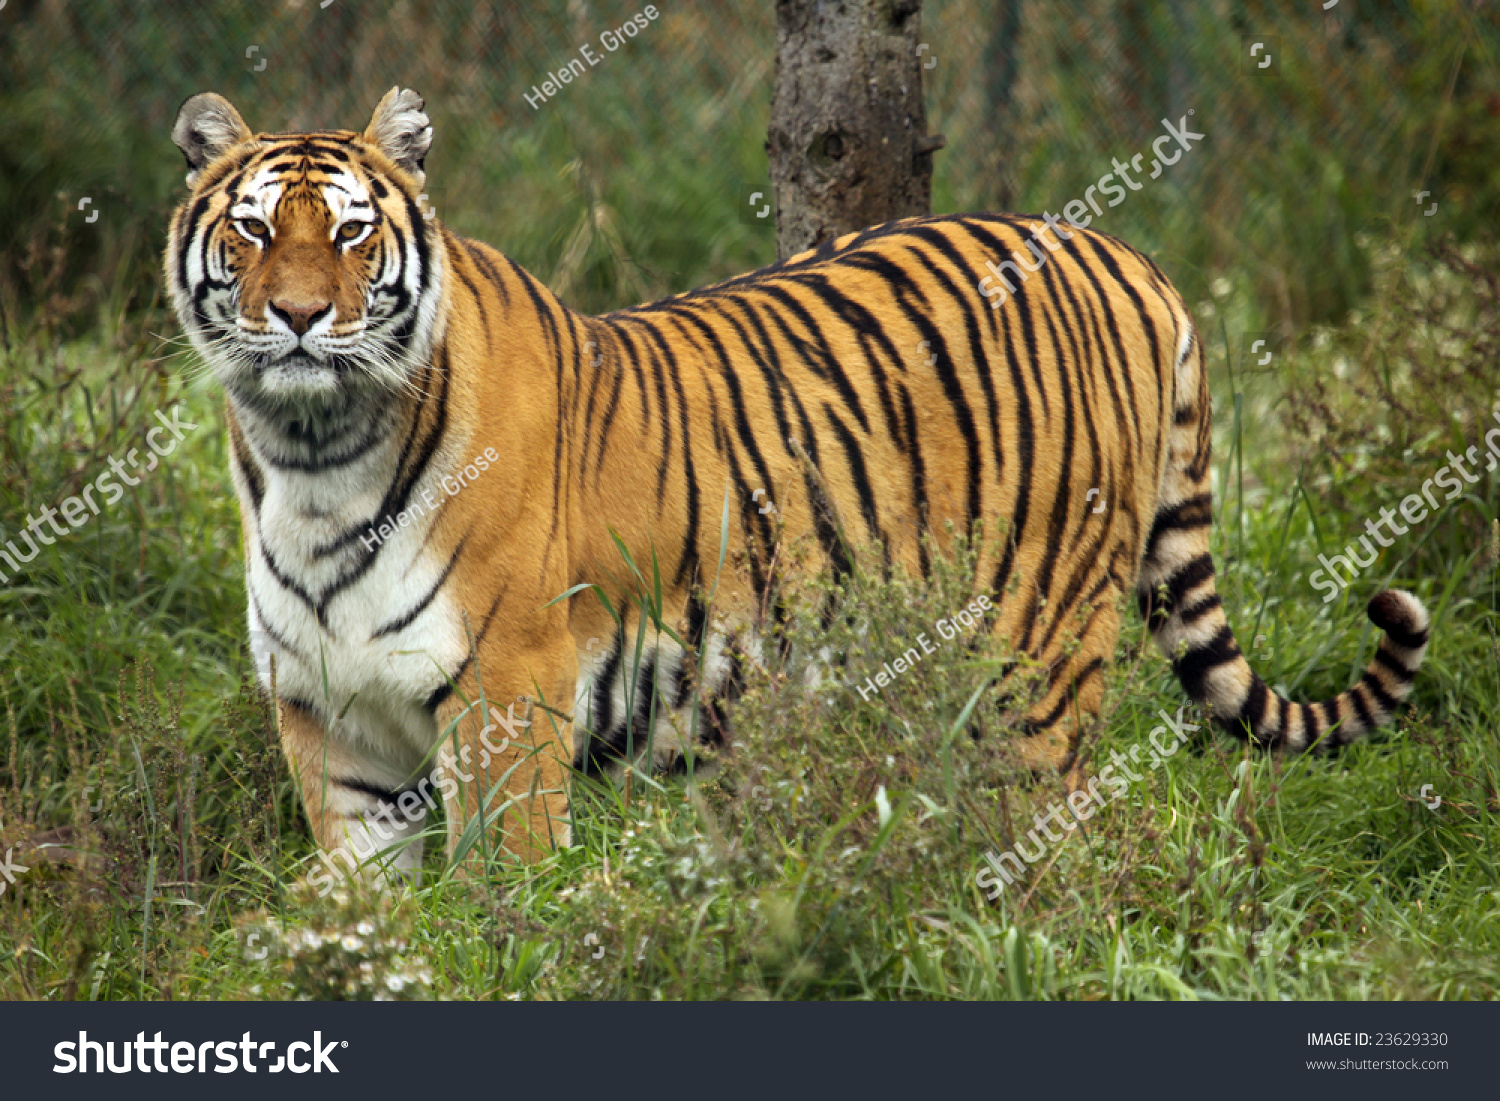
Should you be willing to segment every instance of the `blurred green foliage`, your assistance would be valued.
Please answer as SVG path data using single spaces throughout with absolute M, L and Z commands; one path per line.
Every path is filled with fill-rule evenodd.
M 177 106 L 191 93 L 215 89 L 234 101 L 254 129 L 362 128 L 381 92 L 399 82 L 424 94 L 438 133 L 428 165 L 437 214 L 461 232 L 490 240 L 583 308 L 598 311 L 690 286 L 772 260 L 771 234 L 736 217 L 741 185 L 766 179 L 764 141 L 774 63 L 773 4 L 664 2 L 647 29 L 611 53 L 599 40 L 642 7 L 633 0 L 549 0 L 524 6 L 459 0 L 404 0 L 378 11 L 353 3 L 168 0 L 128 7 L 102 0 L 12 0 L 0 21 L 0 299 L 11 312 L 53 295 L 86 312 L 98 290 L 127 287 L 130 306 L 147 303 L 159 286 L 154 264 L 183 166 L 168 137 Z M 1493 6 L 1468 0 L 1343 1 L 1330 12 L 1302 0 L 1093 0 L 1059 5 L 1026 0 L 929 0 L 922 14 L 931 127 L 950 139 L 937 161 L 934 209 L 1058 209 L 1189 112 L 1206 141 L 1096 223 L 1157 255 L 1192 298 L 1226 267 L 1249 272 L 1265 328 L 1339 319 L 1368 288 L 1369 272 L 1353 238 L 1420 217 L 1413 193 L 1427 189 L 1440 206 L 1428 225 L 1465 239 L 1500 216 L 1500 28 Z M 588 44 L 600 63 L 536 108 L 523 97 Z M 1263 37 L 1268 49 L 1252 59 L 1247 44 Z

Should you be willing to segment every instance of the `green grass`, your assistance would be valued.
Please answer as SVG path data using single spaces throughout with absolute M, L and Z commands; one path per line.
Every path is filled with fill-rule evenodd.
M 1211 349 L 1217 430 L 1215 554 L 1230 621 L 1261 672 L 1300 698 L 1328 697 L 1356 679 L 1375 642 L 1360 605 L 1388 583 L 1415 589 L 1434 611 L 1434 640 L 1411 703 L 1391 729 L 1335 758 L 1273 758 L 1203 731 L 990 901 L 974 882 L 986 850 L 1003 851 L 1062 790 L 1056 778 L 1029 781 L 1012 761 L 1011 715 L 982 706 L 978 741 L 965 734 L 966 709 L 1000 656 L 948 644 L 873 703 L 847 683 L 809 689 L 794 667 L 760 670 L 736 712 L 737 753 L 700 783 L 632 775 L 628 785 L 578 790 L 578 843 L 527 869 L 494 860 L 479 879 L 450 875 L 434 838 L 422 888 L 394 902 L 351 891 L 320 900 L 295 886 L 312 851 L 263 700 L 248 687 L 238 523 L 226 469 L 219 398 L 186 359 L 160 355 L 161 311 L 107 311 L 86 340 L 66 340 L 44 317 L 12 333 L 1 362 L 0 517 L 9 536 L 27 513 L 60 500 L 142 437 L 154 410 L 182 401 L 201 427 L 121 502 L 45 552 L 0 593 L 0 664 L 8 746 L 0 776 L 0 846 L 29 868 L 0 897 L 0 998 L 440 997 L 445 998 L 1491 998 L 1500 994 L 1500 656 L 1496 551 L 1500 472 L 1483 471 L 1462 497 L 1403 537 L 1339 599 L 1324 605 L 1308 574 L 1446 461 L 1444 452 L 1478 443 L 1497 397 L 1493 368 L 1500 318 L 1494 253 L 1367 242 L 1373 291 L 1346 324 L 1308 331 L 1267 368 L 1245 362 L 1232 334 L 1255 326 L 1253 304 L 1228 275 L 1196 312 Z M 852 579 L 826 632 L 806 613 L 792 617 L 794 653 L 830 644 L 848 657 L 835 680 L 853 682 L 967 597 L 959 566 L 943 566 L 928 581 Z M 1131 610 L 1091 746 L 1092 767 L 1136 746 L 1185 699 Z M 29 842 L 64 828 L 82 857 L 49 862 Z

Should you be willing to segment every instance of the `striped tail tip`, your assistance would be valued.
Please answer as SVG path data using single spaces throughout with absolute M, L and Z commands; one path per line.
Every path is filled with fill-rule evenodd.
M 1388 722 L 1409 695 L 1429 641 L 1430 617 L 1424 605 L 1412 594 L 1399 590 L 1387 590 L 1374 597 L 1366 608 L 1370 621 L 1384 632 L 1375 656 L 1359 682 L 1333 699 L 1313 704 L 1296 704 L 1271 691 L 1258 674 L 1251 673 L 1251 683 L 1237 714 L 1224 724 L 1237 734 L 1247 735 L 1258 744 L 1298 751 L 1327 751 L 1348 745 Z

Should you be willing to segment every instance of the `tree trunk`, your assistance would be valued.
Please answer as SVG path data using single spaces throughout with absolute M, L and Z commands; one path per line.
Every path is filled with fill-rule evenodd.
M 777 0 L 777 60 L 767 149 L 777 206 L 777 252 L 781 259 L 843 234 L 896 218 L 930 213 L 932 154 L 946 143 L 941 135 L 927 135 L 921 76 L 924 64 L 935 60 L 931 47 L 918 52 L 921 0 Z

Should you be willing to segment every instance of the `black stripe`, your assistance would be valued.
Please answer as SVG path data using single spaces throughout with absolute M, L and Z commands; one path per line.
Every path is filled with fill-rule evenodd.
M 1248 723 L 1250 730 L 1258 734 L 1266 727 L 1266 716 L 1272 696 L 1268 687 L 1262 678 L 1257 674 L 1252 674 L 1252 684 L 1238 716 L 1233 720 L 1235 733 L 1243 737 L 1245 723 Z
M 1371 730 L 1377 725 L 1369 711 L 1368 706 L 1359 690 L 1359 684 L 1347 691 L 1346 695 L 1350 700 L 1360 720 L 1365 731 Z M 1351 735 L 1355 732 L 1349 731 Z
M 1376 649 L 1375 661 L 1385 668 L 1403 684 L 1412 682 L 1415 674 L 1401 662 L 1398 656 L 1390 652 L 1383 645 Z
M 1105 358 L 1106 368 L 1112 362 L 1120 366 L 1119 376 L 1124 385 L 1126 405 L 1135 434 L 1130 438 L 1131 464 L 1143 445 L 1139 402 L 1135 391 L 1134 378 L 1114 310 L 1102 284 L 1090 264 L 1082 262 L 1081 248 L 1079 269 L 1095 290 L 1095 303 L 1103 316 L 1106 328 L 1111 338 L 1115 356 Z M 1081 239 L 1089 242 L 1096 257 L 1104 258 L 1104 253 L 1092 234 L 1080 234 Z M 1118 277 L 1118 267 L 1109 262 L 1109 266 Z M 1108 372 L 1113 385 L 1114 373 Z
M 1043 653 L 1050 647 L 1058 631 L 1066 625 L 1071 625 L 1068 636 L 1082 640 L 1088 637 L 1093 623 L 1104 607 L 1095 605 L 1084 625 L 1079 626 L 1074 619 L 1074 610 L 1077 605 L 1078 592 L 1071 587 L 1062 603 L 1052 603 L 1049 626 L 1038 644 L 1036 652 Z M 1125 588 L 1113 574 L 1111 568 L 1106 568 L 1081 603 L 1092 606 L 1095 600 L 1107 589 L 1113 585 L 1120 589 Z M 972 638 L 978 642 L 978 632 Z M 1080 576 L 1085 575 L 1086 571 L 1080 571 Z M 1113 566 L 1113 556 L 1109 565 Z
M 966 504 L 967 530 L 972 532 L 980 514 L 980 481 L 982 473 L 978 435 L 973 412 L 964 393 L 953 359 L 941 334 L 931 319 L 933 310 L 925 294 L 908 272 L 892 259 L 876 254 L 849 261 L 852 266 L 871 271 L 880 276 L 895 292 L 896 301 L 910 325 L 918 331 L 936 356 L 937 362 L 933 364 L 965 446 Z M 949 294 L 962 310 L 963 303 L 949 284 Z M 915 434 L 914 417 L 911 431 Z
M 1326 728 L 1321 711 L 1321 704 L 1316 703 L 1304 705 L 1302 711 L 1305 728 L 1307 732 L 1308 745 L 1314 745 L 1323 734 Z
M 1004 593 L 1018 547 L 1028 527 L 1031 490 L 1030 472 L 1034 469 L 1034 433 L 1031 401 L 1027 391 L 1025 377 L 1015 353 L 1008 318 L 997 318 L 998 314 L 1009 311 L 987 310 L 993 335 L 1003 330 L 1005 356 L 1012 383 L 1011 393 L 1018 405 L 1015 422 L 1018 434 L 1018 454 L 1017 499 L 1011 513 L 1011 523 L 1005 547 L 990 587 L 993 592 Z M 981 226 L 965 221 L 961 225 L 972 236 L 986 244 L 997 254 L 1006 251 L 998 238 Z
M 404 512 L 411 492 L 445 436 L 450 376 L 447 346 L 445 342 L 439 353 L 441 361 L 439 371 L 442 381 L 432 426 L 411 466 L 401 473 L 402 467 L 398 464 L 398 476 L 388 488 L 376 521 Z M 385 543 L 372 548 L 365 547 L 363 555 L 353 568 L 339 575 L 319 597 L 316 608 L 320 624 L 326 624 L 326 610 L 333 597 L 354 583 L 370 570 Z M 414 411 L 413 430 L 421 422 L 422 404 Z M 346 541 L 346 536 L 336 541 L 335 546 Z M 315 556 L 327 548 L 317 548 Z M 413 436 L 407 436 L 407 448 Z M 358 528 L 353 534 L 358 537 Z
M 1059 355 L 1060 376 L 1065 395 L 1071 403 L 1075 394 L 1084 413 L 1080 418 L 1089 446 L 1089 483 L 1107 495 L 1106 501 L 1114 497 L 1114 486 L 1105 476 L 1103 451 L 1093 413 L 1100 406 L 1085 364 L 1085 354 L 1079 343 L 1077 329 L 1083 323 L 1064 273 L 1057 264 L 1049 264 L 1043 270 L 1044 283 L 1054 302 L 1053 313 L 1067 338 L 1069 355 Z M 1072 607 L 1102 549 L 1113 536 L 1113 524 L 1090 522 L 1091 512 L 1080 511 L 1069 522 L 1075 532 L 1067 547 L 1066 559 L 1073 565 L 1063 591 L 1062 605 Z M 1064 298 L 1075 313 L 1071 316 L 1064 304 Z M 1121 584 L 1122 591 L 1130 586 Z M 1049 330 L 1054 328 L 1049 318 Z
M 831 379 L 842 401 L 851 411 L 862 429 L 868 434 L 871 429 L 858 394 L 842 364 L 828 344 L 821 325 L 787 287 L 778 285 L 767 285 L 759 289 L 762 293 L 776 300 L 797 317 L 813 341 L 822 358 L 822 371 L 818 370 L 809 354 L 810 345 L 794 336 L 779 313 L 771 310 L 771 315 L 790 343 L 797 348 L 807 366 L 821 377 Z
M 822 273 L 810 273 L 797 279 L 795 285 L 803 287 L 816 296 L 831 313 L 844 323 L 858 339 L 865 354 L 865 364 L 873 375 L 888 436 L 899 448 L 905 440 L 901 420 L 892 397 L 887 373 L 878 356 L 871 353 L 868 343 L 875 341 L 893 365 L 900 366 L 900 358 L 877 319 L 862 306 L 839 290 Z
M 622 367 L 620 355 L 611 355 L 609 373 L 613 381 L 610 398 L 597 433 L 599 452 L 595 466 L 595 482 L 597 486 L 600 477 L 609 441 L 609 435 L 619 408 L 625 373 Z M 585 427 L 586 432 L 592 424 L 592 401 Z M 585 440 L 585 457 L 587 452 L 588 441 Z
M 778 350 L 752 302 L 740 296 L 730 296 L 725 301 L 739 307 L 748 323 L 756 331 L 761 351 L 745 334 L 734 314 L 725 311 L 723 317 L 736 331 L 766 382 L 782 445 L 787 455 L 796 457 L 788 442 L 793 433 L 787 418 L 786 405 L 789 401 L 797 414 L 809 456 L 817 466 L 816 440 L 793 381 L 788 378 Z M 768 304 L 767 313 L 775 314 Z
M 308 591 L 281 569 L 263 539 L 257 540 L 257 550 L 270 575 L 283 587 L 301 600 L 315 615 L 320 626 L 326 629 L 327 625 L 324 610 Z
M 656 681 L 660 655 L 659 645 L 650 651 L 644 666 L 640 667 L 634 688 L 635 707 L 623 739 L 627 753 L 632 759 L 649 745 L 652 729 L 652 719 L 658 696 Z M 651 768 L 655 762 L 647 761 L 647 767 Z
M 464 676 L 489 629 L 492 620 L 503 598 L 508 591 L 509 583 L 507 582 L 500 586 L 475 637 L 469 653 L 457 669 L 440 683 L 427 698 L 424 705 L 429 713 L 434 713 L 454 692 L 454 686 Z
M 378 628 L 371 636 L 371 641 L 401 631 L 412 622 L 429 606 L 443 586 L 453 570 L 464 548 L 464 541 L 460 540 L 450 559 L 439 577 L 420 601 L 400 617 Z
M 1375 673 L 1367 670 L 1360 680 L 1369 690 L 1387 716 L 1392 714 L 1399 708 L 1399 702 L 1387 692 Z
M 207 240 L 212 230 L 212 225 L 201 226 L 201 236 L 196 239 L 193 231 L 197 230 L 201 219 L 211 204 L 212 195 L 204 193 L 187 211 L 179 228 L 178 285 L 185 292 L 197 293 L 198 288 L 189 283 L 188 272 L 189 254 L 195 245 L 206 250 Z M 204 275 L 207 275 L 205 251 Z
M 1090 660 L 1072 679 L 1067 688 L 1062 692 L 1058 701 L 1045 717 L 1038 720 L 1029 720 L 1027 724 L 1027 736 L 1043 732 L 1055 724 L 1064 711 L 1076 697 L 1078 689 L 1086 680 L 1102 671 L 1104 661 L 1100 656 Z
M 913 252 L 935 278 L 942 280 L 959 305 L 969 345 L 972 367 L 980 382 L 985 399 L 990 425 L 991 442 L 996 470 L 996 483 L 1003 478 L 1003 457 L 998 407 L 991 365 L 984 349 L 983 337 L 975 316 L 975 304 L 970 294 L 959 299 L 957 288 L 925 255 Z M 965 258 L 948 236 L 935 227 L 922 227 L 912 233 L 936 248 L 950 264 L 962 272 L 967 286 L 977 286 L 976 272 L 969 267 Z
M 1070 525 L 1071 501 L 1070 475 L 1074 462 L 1075 408 L 1073 387 L 1066 376 L 1068 357 L 1064 352 L 1051 315 L 1060 309 L 1049 271 L 1050 265 L 1043 265 L 1043 288 L 1052 298 L 1052 309 L 1041 311 L 1054 352 L 1054 362 L 1058 370 L 1063 410 L 1063 436 L 1052 512 L 1045 535 L 1043 556 L 1034 593 L 1045 594 L 1053 605 L 1053 622 L 1048 634 L 1056 627 L 1076 590 L 1066 594 L 1060 602 L 1054 591 L 1053 576 L 1063 549 L 1063 539 Z M 1029 650 L 1039 617 L 1031 614 L 1021 649 Z M 1081 527 L 1086 522 L 1087 514 L 1081 514 L 1076 518 Z
M 452 684 L 446 679 L 431 693 L 424 703 L 424 707 L 428 713 L 435 713 L 438 708 L 453 692 Z M 452 679 L 456 682 L 457 678 L 467 667 L 467 659 L 458 671 Z
M 656 500 L 659 511 L 664 505 L 666 480 L 670 463 L 673 433 L 671 413 L 660 358 L 649 354 L 649 349 L 638 349 L 636 341 L 625 324 L 616 324 L 615 329 L 619 346 L 624 350 L 632 368 L 632 375 L 636 380 L 642 404 L 642 427 L 648 438 L 654 437 L 660 446 L 656 475 Z M 648 368 L 655 389 L 659 412 L 653 417 L 646 377 Z
M 250 598 L 251 605 L 263 629 L 277 645 L 298 659 L 305 662 L 306 658 L 278 632 L 265 615 L 261 607 L 253 587 L 247 584 L 246 588 Z
M 1084 355 L 1088 368 L 1083 377 L 1092 378 L 1097 388 L 1100 378 L 1113 410 L 1113 423 L 1123 429 L 1127 421 L 1127 407 L 1111 367 L 1113 361 L 1103 336 L 1093 300 L 1085 295 L 1082 302 L 1075 294 L 1076 280 L 1063 280 L 1063 290 L 1078 320 Z M 1114 471 L 1115 455 L 1110 456 L 1111 489 L 1116 484 L 1133 485 L 1135 480 L 1135 444 L 1130 434 L 1122 431 L 1119 436 L 1124 445 L 1119 471 Z M 1112 494 L 1117 509 L 1122 509 L 1133 527 L 1138 527 L 1135 501 L 1131 494 Z M 1067 254 L 1076 264 L 1083 265 L 1082 257 L 1070 248 Z
M 1240 659 L 1241 653 L 1230 628 L 1226 623 L 1209 642 L 1193 647 L 1172 663 L 1173 668 L 1188 695 L 1196 701 L 1201 701 L 1206 698 L 1206 679 L 1213 670 Z
M 653 319 L 635 318 L 634 322 L 642 327 L 655 343 L 663 356 L 677 397 L 679 425 L 683 443 L 684 477 L 687 495 L 686 508 L 687 525 L 674 583 L 681 585 L 691 576 L 699 557 L 700 491 L 692 451 L 688 400 L 682 381 L 679 361 L 669 341 Z
M 364 437 L 349 449 L 336 455 L 321 454 L 309 459 L 284 460 L 270 455 L 266 456 L 268 464 L 280 470 L 302 473 L 319 473 L 345 466 L 362 457 L 385 437 L 386 416 L 378 410 L 367 421 L 368 427 Z M 339 435 L 348 435 L 347 431 Z
M 719 360 L 721 377 L 726 384 L 734 411 L 735 430 L 760 480 L 760 487 L 774 495 L 776 488 L 754 432 L 739 375 L 716 331 L 693 311 L 673 311 L 674 316 L 691 323 L 703 334 Z M 765 514 L 747 512 L 753 506 L 749 486 L 744 483 L 732 447 L 725 447 L 725 453 L 729 458 L 741 490 L 741 515 L 747 529 L 752 523 L 756 525 L 764 546 L 768 551 L 774 541 L 772 525 Z
M 699 657 L 706 632 L 708 620 L 707 607 L 699 597 L 696 586 L 688 592 L 685 614 L 687 629 L 683 640 L 689 645 L 677 667 L 676 689 L 672 697 L 671 706 L 675 711 L 685 705 L 696 678 L 696 667 L 690 662 Z
M 1106 249 L 1101 246 L 1099 237 L 1085 237 L 1101 262 L 1135 306 L 1139 314 L 1140 324 L 1149 344 L 1158 382 L 1158 394 L 1166 389 L 1166 379 L 1156 327 L 1144 300 L 1138 292 L 1136 282 L 1126 278 L 1115 257 Z M 1115 242 L 1120 249 L 1135 260 L 1145 259 L 1134 248 L 1121 242 Z
M 260 471 L 246 446 L 241 432 L 237 429 L 231 433 L 231 449 L 233 460 L 239 467 L 246 482 L 251 499 L 252 513 L 258 517 L 265 493 L 265 483 Z
M 624 625 L 617 630 L 610 654 L 603 669 L 593 680 L 591 688 L 591 711 L 589 728 L 586 732 L 589 738 L 587 762 L 591 765 L 602 758 L 594 746 L 613 726 L 613 685 L 619 673 L 624 651 Z M 600 741 L 599 752 L 604 748 Z
M 851 478 L 860 501 L 861 513 L 867 527 L 869 540 L 888 542 L 880 527 L 876 500 L 865 462 L 863 450 L 851 432 L 836 415 L 831 407 L 825 404 L 823 411 L 843 449 Z
M 330 782 L 347 789 L 363 793 L 383 802 L 394 804 L 402 791 L 387 789 L 360 779 L 352 777 L 333 777 Z
M 487 309 L 478 287 L 457 264 L 453 264 L 450 269 L 459 279 L 472 298 L 484 332 L 484 348 L 487 350 L 493 347 L 493 339 Z
M 1171 506 L 1158 509 L 1147 539 L 1144 557 L 1148 561 L 1153 559 L 1158 543 L 1167 531 L 1188 530 L 1210 526 L 1212 518 L 1212 495 L 1208 491 L 1183 500 Z
M 1215 592 L 1190 608 L 1182 611 L 1179 618 L 1184 626 L 1192 624 L 1212 610 L 1221 606 L 1222 602 L 1221 596 Z
M 928 543 L 920 537 L 930 530 L 930 509 L 926 486 L 925 463 L 917 432 L 917 417 L 908 388 L 898 382 L 897 387 L 908 426 L 910 438 L 909 457 L 911 468 L 913 503 L 916 513 L 916 525 L 915 536 L 921 575 L 927 577 L 930 571 Z
M 1194 558 L 1178 570 L 1167 580 L 1168 598 L 1172 609 L 1179 607 L 1188 592 L 1204 582 L 1213 578 L 1214 572 L 1211 555 L 1205 553 Z
M 447 347 L 445 343 L 439 351 L 441 362 L 438 372 L 442 383 L 437 430 L 426 437 L 423 448 L 413 466 L 409 468 L 407 461 L 412 452 L 413 444 L 422 426 L 422 415 L 429 397 L 429 389 L 433 371 L 431 367 L 424 373 L 421 396 L 412 411 L 411 423 L 404 439 L 395 467 L 397 473 L 372 518 L 356 524 L 329 543 L 313 548 L 313 558 L 317 559 L 329 556 L 352 544 L 362 533 L 387 521 L 404 510 L 405 498 L 415 477 L 406 480 L 405 488 L 400 472 L 409 469 L 419 476 L 436 448 L 438 439 L 446 419 L 446 407 L 449 378 Z M 398 497 L 401 502 L 401 508 L 392 508 Z
M 509 307 L 509 293 L 502 277 L 488 256 L 484 255 L 482 243 L 465 238 L 456 238 L 475 264 L 492 284 L 501 297 L 502 305 Z
M 1429 632 L 1410 632 L 1397 625 L 1391 625 L 1383 628 L 1385 634 L 1392 642 L 1401 647 L 1410 650 L 1416 650 L 1426 645 L 1429 640 Z
M 595 413 L 602 380 L 606 372 L 603 341 L 599 339 L 589 339 L 578 345 L 577 352 L 580 359 L 578 370 L 581 379 L 586 371 L 588 378 L 588 399 L 584 409 L 582 423 L 583 429 L 582 450 L 578 457 L 577 469 L 581 475 L 587 471 L 589 450 L 595 439 L 594 425 Z M 591 337 L 602 337 L 607 330 L 600 325 L 585 329 L 585 335 Z M 619 376 L 612 361 L 609 365 L 610 373 Z M 589 352 L 589 345 L 593 345 L 593 353 Z M 594 358 L 599 358 L 599 363 L 595 365 Z M 603 450 L 603 441 L 601 437 L 600 445 Z

